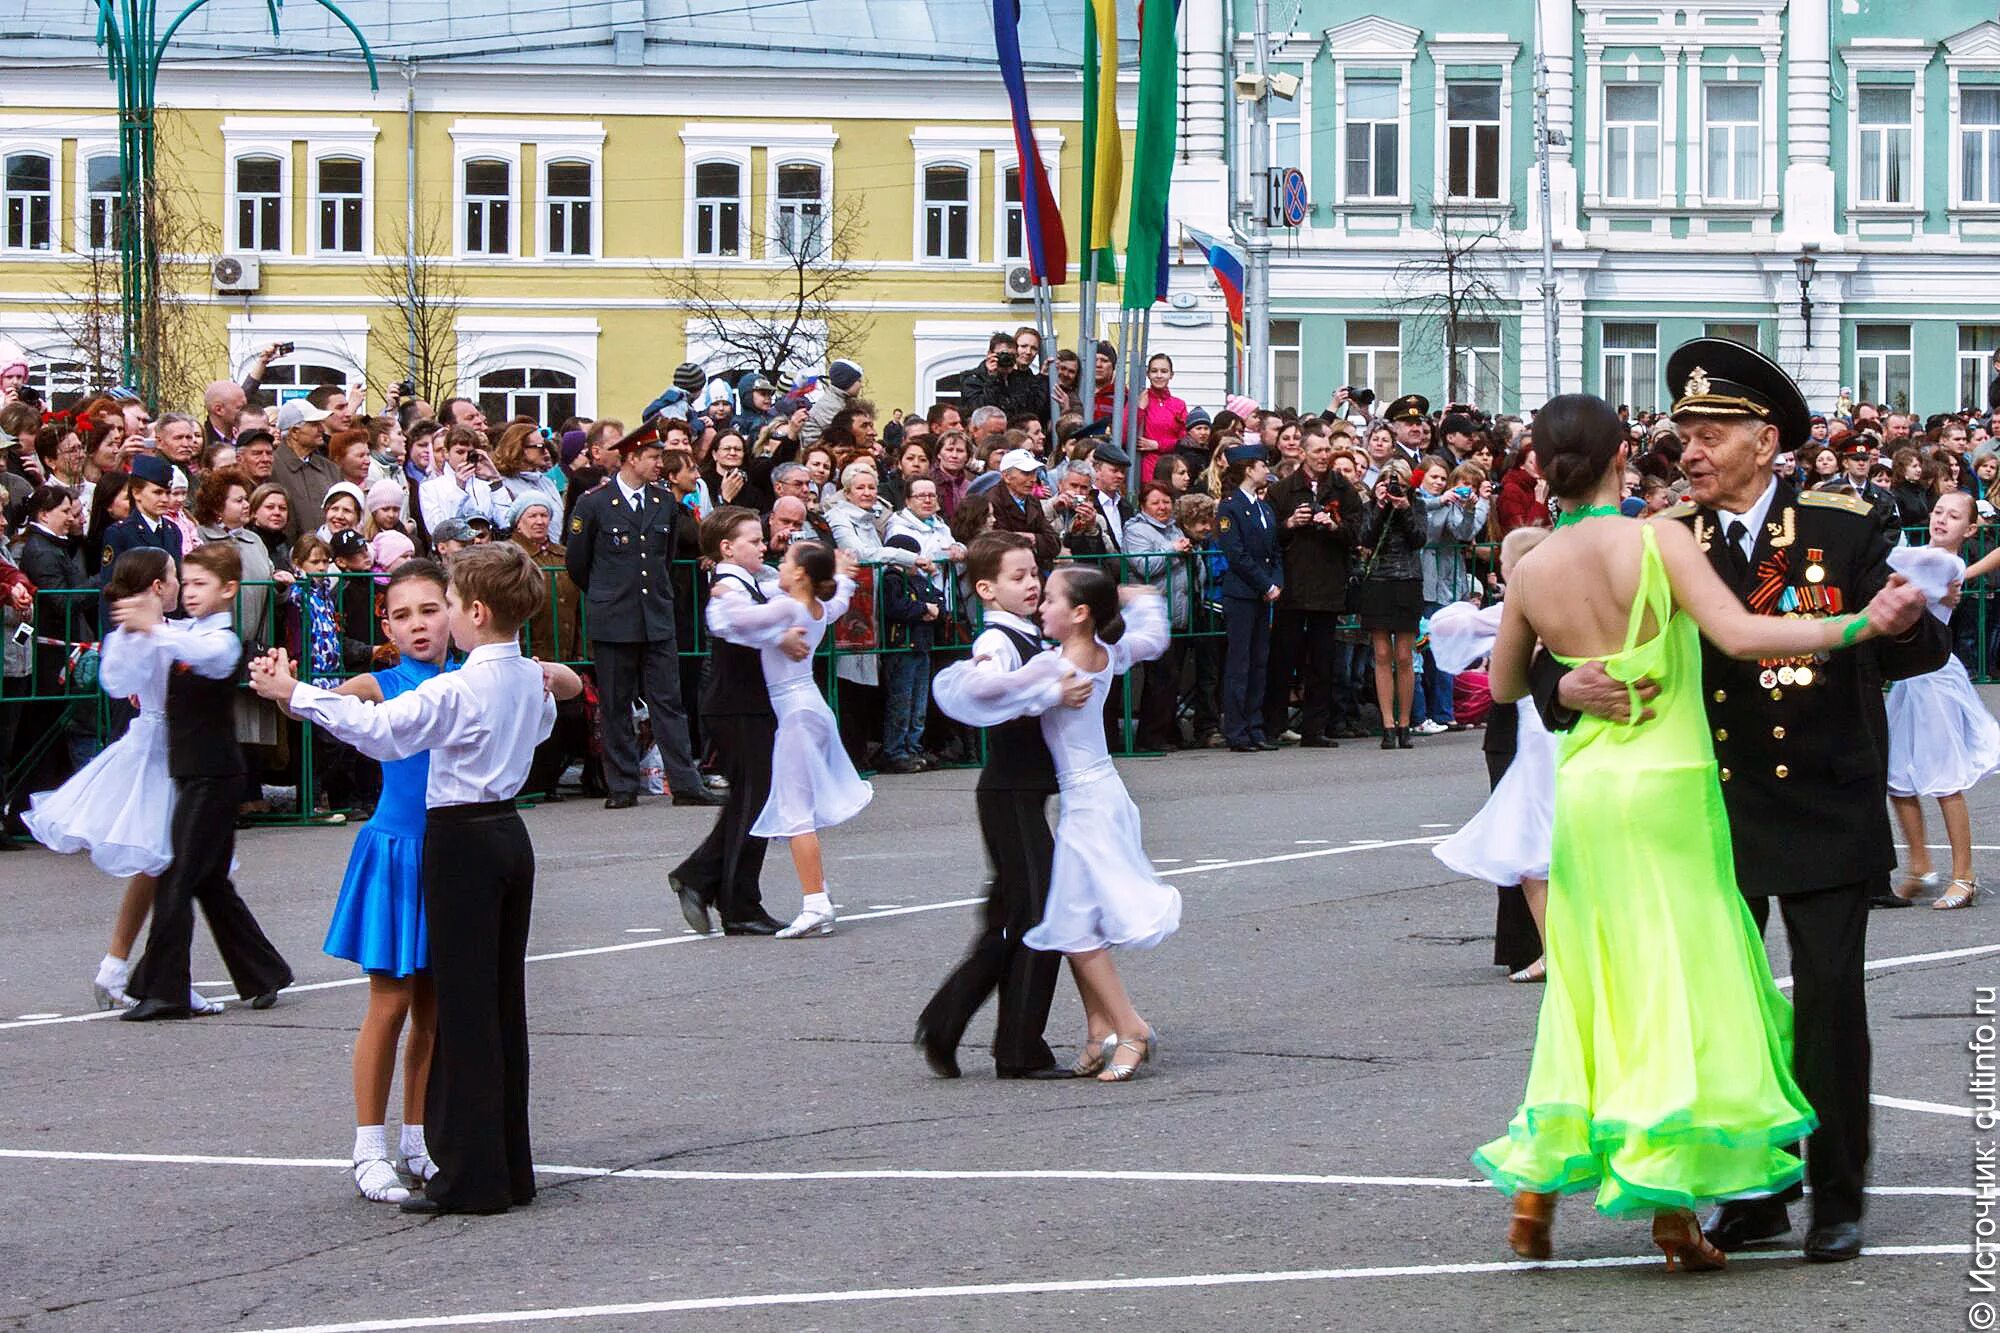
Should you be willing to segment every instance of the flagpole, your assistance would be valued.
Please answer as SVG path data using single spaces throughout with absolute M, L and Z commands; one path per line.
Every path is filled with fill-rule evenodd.
M 1060 415 L 1056 394 L 1054 371 L 1058 338 L 1054 291 L 1050 284 L 1044 283 L 1037 288 L 1037 322 L 1042 338 L 1042 361 L 1040 372 L 1045 382 L 1049 414 L 1048 447 L 1053 450 L 1056 422 Z
M 1126 447 L 1126 412 L 1128 384 L 1125 372 L 1129 342 L 1131 311 L 1121 308 L 1118 336 L 1118 368 L 1114 375 L 1114 399 L 1110 438 L 1114 445 L 1122 449 Z
M 1098 290 L 1098 281 L 1095 274 L 1096 255 L 1094 251 L 1086 249 L 1084 258 L 1080 300 L 1079 340 L 1077 346 L 1079 357 L 1083 357 L 1086 349 L 1094 346 L 1096 336 L 1094 328 Z M 1090 220 L 1086 217 L 1086 229 Z M 1084 369 L 1087 373 L 1089 369 L 1087 364 Z
M 1133 415 L 1136 419 L 1142 415 L 1140 407 L 1148 380 L 1144 369 L 1147 363 L 1152 309 L 1150 305 L 1141 312 L 1139 336 L 1133 366 Z M 1128 452 L 1131 461 L 1127 482 L 1128 495 L 1136 505 L 1143 471 L 1138 450 L 1141 434 L 1136 420 L 1132 432 L 1132 444 Z

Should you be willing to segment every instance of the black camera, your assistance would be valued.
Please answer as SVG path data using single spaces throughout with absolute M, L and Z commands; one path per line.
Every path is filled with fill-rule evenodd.
M 405 378 L 395 385 L 393 391 L 394 396 L 398 401 L 414 398 L 416 394 L 416 386 L 413 378 Z
M 1407 486 L 1402 482 L 1394 480 L 1384 482 L 1384 487 L 1388 495 L 1395 498 L 1400 498 L 1406 496 L 1408 492 Z
M 1015 368 L 1018 359 L 1015 351 L 1002 349 L 995 353 L 995 366 L 1002 370 Z

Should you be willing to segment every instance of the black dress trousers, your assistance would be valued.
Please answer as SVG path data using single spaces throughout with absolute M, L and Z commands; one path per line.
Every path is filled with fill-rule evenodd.
M 724 923 L 751 920 L 763 914 L 760 881 L 767 845 L 766 839 L 749 834 L 770 793 L 775 720 L 768 714 L 722 714 L 706 719 L 707 734 L 716 751 L 719 769 L 729 783 L 726 799 L 707 837 L 674 871 L 672 875 L 716 908 Z
M 635 697 L 645 700 L 654 740 L 660 752 L 667 790 L 684 795 L 704 790 L 692 753 L 682 689 L 680 662 L 674 638 L 636 642 L 592 641 L 593 661 L 599 687 L 603 765 L 607 787 L 612 794 L 638 794 L 640 755 L 631 711 Z
M 428 815 L 423 856 L 423 878 L 438 1029 L 426 1095 L 426 1138 L 439 1172 L 426 1188 L 427 1195 L 451 1212 L 492 1213 L 530 1202 L 536 1193 L 529 1127 L 529 1056 L 524 973 L 535 877 L 534 851 L 527 831 L 511 801 L 431 809 Z

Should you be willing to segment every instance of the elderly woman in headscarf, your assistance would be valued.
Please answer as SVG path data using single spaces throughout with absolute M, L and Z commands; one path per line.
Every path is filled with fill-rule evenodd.
M 874 574 L 865 567 L 894 564 L 917 568 L 929 576 L 936 566 L 918 552 L 883 545 L 883 532 L 892 512 L 879 496 L 879 477 L 871 460 L 853 460 L 841 471 L 841 495 L 824 510 L 837 549 L 851 551 L 864 568 L 861 577 L 864 592 L 851 603 L 851 612 L 874 617 Z M 877 657 L 871 651 L 836 656 L 836 671 L 845 691 L 848 684 L 866 688 L 842 694 L 842 735 L 859 765 L 866 759 L 867 742 L 881 739 Z M 873 643 L 880 644 L 879 623 Z
M 518 496 L 505 512 L 509 538 L 543 570 L 550 593 L 543 609 L 523 624 L 524 653 L 548 661 L 575 660 L 584 654 L 580 624 L 581 592 L 566 571 L 566 548 L 550 539 L 551 528 L 561 503 L 538 490 Z M 559 780 L 571 760 L 586 754 L 591 722 L 583 699 L 559 702 L 556 725 L 550 736 L 536 749 L 524 790 L 527 794 L 556 800 Z

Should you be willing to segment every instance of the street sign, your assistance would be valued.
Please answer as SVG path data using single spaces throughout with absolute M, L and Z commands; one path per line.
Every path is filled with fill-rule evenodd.
M 1275 172 L 1277 188 L 1279 220 L 1283 226 L 1295 228 L 1304 224 L 1310 208 L 1305 179 L 1301 170 L 1297 168 L 1284 168 Z

